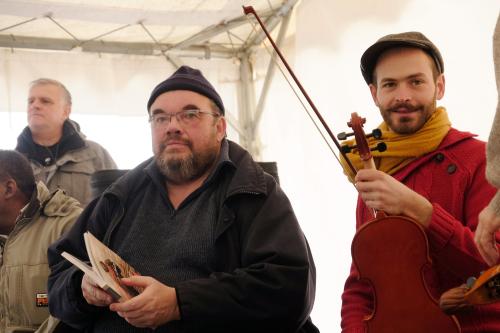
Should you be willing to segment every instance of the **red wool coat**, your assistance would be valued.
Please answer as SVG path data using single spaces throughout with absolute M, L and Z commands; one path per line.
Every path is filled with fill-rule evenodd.
M 430 224 L 426 231 L 432 263 L 432 268 L 425 278 L 427 285 L 434 297 L 438 300 L 442 293 L 465 282 L 468 277 L 476 275 L 487 268 L 475 246 L 473 233 L 477 225 L 479 212 L 484 208 L 495 194 L 495 189 L 485 180 L 485 143 L 473 138 L 472 134 L 451 129 L 437 150 L 419 158 L 392 176 L 425 197 L 432 203 L 434 208 Z M 346 281 L 342 301 L 342 333 L 366 332 L 362 319 L 371 313 L 373 308 L 373 296 L 368 285 L 359 280 L 356 268 L 352 265 L 350 274 Z M 490 305 L 478 306 L 467 312 L 457 315 L 463 333 L 482 332 L 500 332 L 500 302 Z M 372 218 L 371 214 L 360 198 L 358 198 L 356 220 L 357 228 Z

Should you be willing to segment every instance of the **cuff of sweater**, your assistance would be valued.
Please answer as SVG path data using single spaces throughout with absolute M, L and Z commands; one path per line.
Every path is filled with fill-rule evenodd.
M 177 304 L 178 306 L 180 319 L 178 320 L 183 320 L 183 313 L 182 309 L 180 296 L 177 288 L 174 288 L 176 294 Z
M 431 218 L 431 222 L 428 227 L 426 231 L 428 238 L 429 242 L 429 246 L 435 250 L 438 251 L 445 247 L 449 241 L 453 234 L 455 228 L 452 222 L 455 219 L 438 204 L 433 204 L 433 212 Z
M 489 204 L 490 209 L 496 214 L 494 215 L 500 216 L 500 191 L 497 191 L 496 195 L 493 197 Z

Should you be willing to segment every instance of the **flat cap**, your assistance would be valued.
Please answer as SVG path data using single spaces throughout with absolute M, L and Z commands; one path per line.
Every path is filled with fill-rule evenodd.
M 360 65 L 362 74 L 367 84 L 371 84 L 373 81 L 373 73 L 379 57 L 382 53 L 389 49 L 399 47 L 413 47 L 421 49 L 431 56 L 435 63 L 439 73 L 444 73 L 444 65 L 442 57 L 437 47 L 423 34 L 419 32 L 411 31 L 413 32 L 406 32 L 395 34 L 390 34 L 381 38 L 367 49 L 363 54 L 361 58 L 361 63 Z

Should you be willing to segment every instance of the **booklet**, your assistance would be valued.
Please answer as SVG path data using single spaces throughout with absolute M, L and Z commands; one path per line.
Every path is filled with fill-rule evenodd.
M 87 230 L 84 234 L 85 245 L 91 264 L 91 266 L 67 252 L 63 252 L 61 255 L 85 273 L 101 288 L 106 291 L 112 296 L 114 300 L 120 302 L 125 301 L 137 295 L 142 292 L 142 288 L 136 288 L 124 285 L 120 279 L 129 277 L 135 275 L 140 275 L 128 264 L 114 252 L 105 245 L 89 232 Z

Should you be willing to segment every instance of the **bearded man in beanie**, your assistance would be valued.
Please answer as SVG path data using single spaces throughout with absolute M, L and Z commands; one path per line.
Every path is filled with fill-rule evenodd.
M 265 173 L 242 147 L 226 139 L 226 122 L 224 118 L 224 106 L 220 96 L 199 70 L 183 66 L 154 89 L 147 104 L 151 127 L 154 156 L 126 174 L 89 205 L 68 235 L 49 248 L 49 262 L 52 270 L 49 280 L 50 313 L 73 327 L 94 332 L 145 332 L 144 328 L 153 328 L 158 332 L 317 332 L 309 317 L 315 295 L 315 268 L 308 245 L 286 196 L 272 176 Z M 67 251 L 81 258 L 88 258 L 82 236 L 88 230 L 134 267 L 142 275 L 122 280 L 125 285 L 144 288 L 142 293 L 128 301 L 116 303 L 86 275 L 60 257 L 61 251 Z
M 468 277 L 476 275 L 487 267 L 474 243 L 474 234 L 478 221 L 478 214 L 489 202 L 496 192 L 485 178 L 485 143 L 474 138 L 473 134 L 452 128 L 445 108 L 436 106 L 437 101 L 443 97 L 445 90 L 444 63 L 438 48 L 420 32 L 406 32 L 384 36 L 366 50 L 361 59 L 361 70 L 376 106 L 380 109 L 383 121 L 379 127 L 382 132 L 382 141 L 386 143 L 387 151 L 372 153 L 378 170 L 363 169 L 360 159 L 353 156 L 354 165 L 360 170 L 353 179 L 359 192 L 357 211 L 357 229 L 372 218 L 372 210 L 382 210 L 388 214 L 409 217 L 421 226 L 427 237 L 431 266 L 426 268 L 422 276 L 431 296 L 437 301 L 443 292 L 464 282 Z M 367 332 L 367 318 L 374 313 L 377 300 L 370 285 L 360 278 L 356 266 L 352 265 L 351 272 L 346 282 L 342 300 L 342 332 Z M 500 303 L 463 310 L 455 313 L 463 332 L 500 332 Z M 375 145 L 378 140 L 370 137 L 369 146 Z M 411 315 L 406 319 L 410 325 L 416 321 Z M 401 303 L 412 302 L 412 299 L 401 299 Z M 394 332 L 407 331 L 392 327 Z M 390 265 L 385 262 L 379 265 Z

